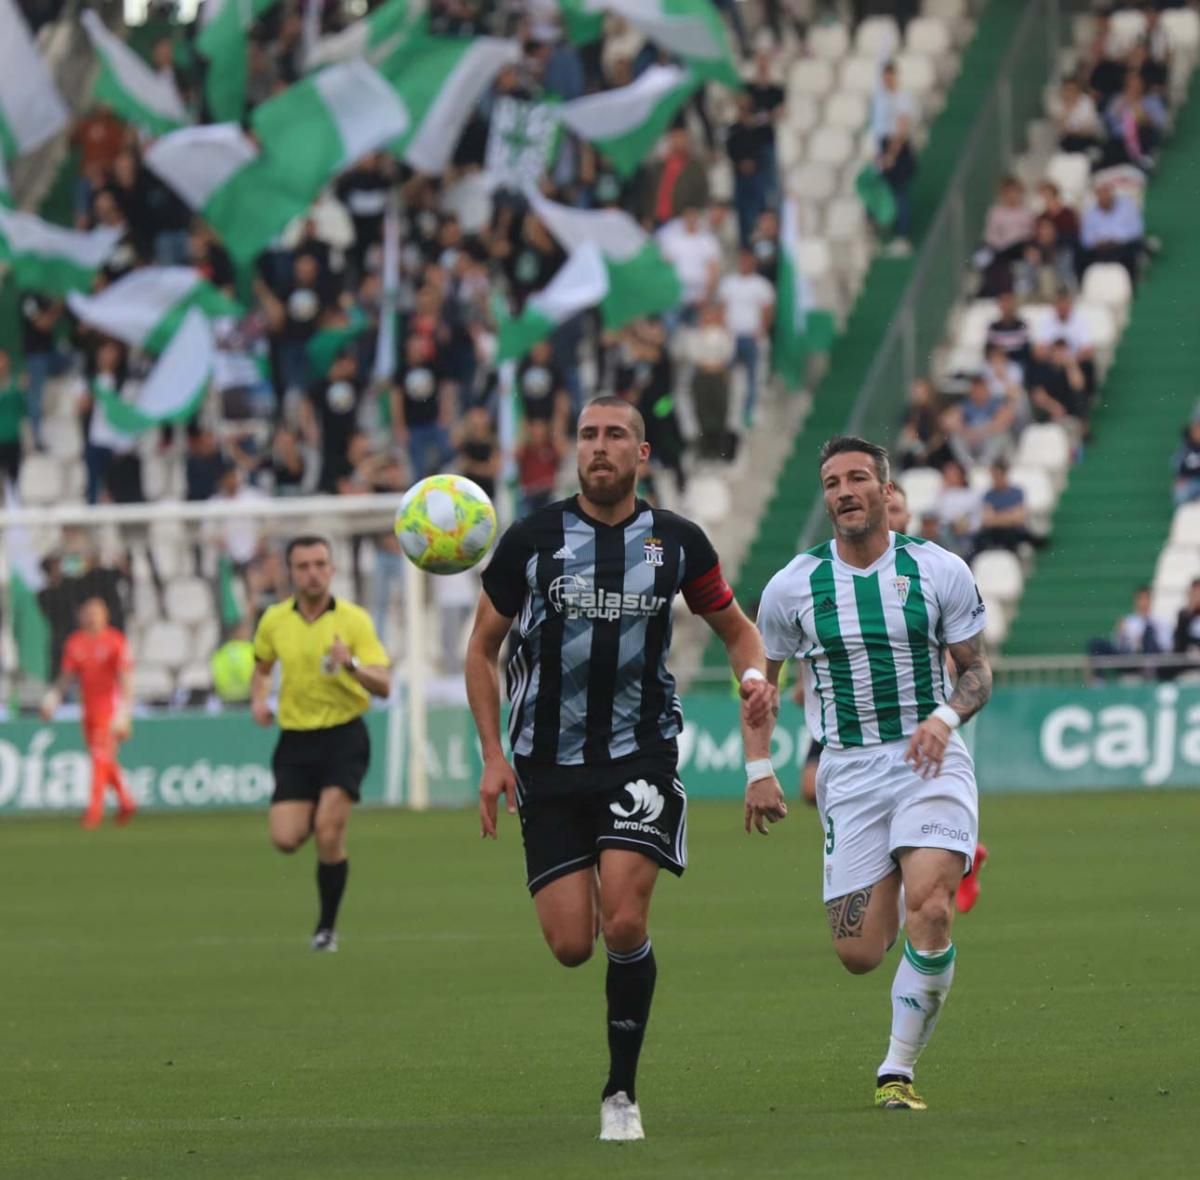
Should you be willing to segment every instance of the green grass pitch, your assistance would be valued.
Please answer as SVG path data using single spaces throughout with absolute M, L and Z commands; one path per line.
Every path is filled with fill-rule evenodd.
M 350 831 L 352 871 L 336 957 L 306 950 L 315 905 L 312 848 L 288 860 L 268 848 L 263 815 L 144 816 L 128 829 L 84 833 L 65 820 L 8 820 L 0 830 L 0 1176 L 5 1180 L 373 1180 L 377 1178 L 800 1177 L 1189 1177 L 1200 1174 L 1200 926 L 1196 890 L 1200 791 L 1068 797 L 985 796 L 983 831 L 992 853 L 979 906 L 957 924 L 958 978 L 918 1079 L 933 1109 L 921 1115 L 872 1110 L 872 1073 L 885 1048 L 893 958 L 871 977 L 848 977 L 832 957 L 819 903 L 819 826 L 799 805 L 768 840 L 741 834 L 738 804 L 693 806 L 690 825 L 692 867 L 682 881 L 662 879 L 652 921 L 660 978 L 639 1087 L 648 1141 L 606 1146 L 594 1140 L 604 1067 L 603 955 L 574 972 L 556 966 L 541 943 L 522 881 L 519 829 L 507 821 L 499 845 L 481 843 L 472 813 L 358 813 Z

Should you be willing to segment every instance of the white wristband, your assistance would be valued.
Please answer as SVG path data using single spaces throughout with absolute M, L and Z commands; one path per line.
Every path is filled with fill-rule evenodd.
M 749 681 L 758 680 L 765 680 L 765 676 L 763 672 L 755 667 L 748 667 L 743 673 L 740 679 L 740 683 L 744 685 Z
M 769 757 L 744 762 L 748 785 L 756 781 L 773 776 L 773 766 Z
M 939 706 L 928 716 L 938 719 L 947 725 L 952 731 L 957 729 L 962 723 L 962 719 L 960 715 L 957 711 L 948 705 L 944 704 Z

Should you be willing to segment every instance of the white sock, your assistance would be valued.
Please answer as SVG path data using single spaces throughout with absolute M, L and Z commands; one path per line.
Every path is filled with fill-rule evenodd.
M 953 943 L 943 950 L 924 953 L 916 951 L 906 939 L 892 987 L 893 1018 L 888 1053 L 878 1069 L 878 1075 L 899 1074 L 912 1078 L 917 1060 L 931 1036 L 953 979 L 956 953 Z

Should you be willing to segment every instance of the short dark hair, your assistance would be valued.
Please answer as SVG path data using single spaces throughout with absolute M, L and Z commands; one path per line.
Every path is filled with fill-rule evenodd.
M 645 441 L 646 434 L 645 423 L 643 416 L 637 407 L 624 398 L 613 394 L 606 394 L 591 398 L 583 407 L 583 411 L 593 407 L 619 407 L 630 411 L 631 421 L 636 439 L 640 443 Z
M 315 534 L 301 534 L 290 539 L 287 544 L 285 552 L 285 562 L 289 565 L 294 551 L 298 548 L 323 545 L 332 556 L 332 545 L 326 537 Z
M 856 436 L 840 435 L 828 439 L 823 445 L 819 454 L 819 472 L 833 456 L 845 453 L 864 453 L 870 457 L 880 482 L 887 484 L 890 480 L 890 464 L 888 452 L 885 448 Z

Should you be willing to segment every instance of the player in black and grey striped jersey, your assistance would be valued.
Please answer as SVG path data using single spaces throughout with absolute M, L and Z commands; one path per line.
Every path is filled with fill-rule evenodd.
M 634 1078 L 657 975 L 647 929 L 650 900 L 660 866 L 679 876 L 686 866 L 686 796 L 675 770 L 682 715 L 668 663 L 674 598 L 679 592 L 723 640 L 741 687 L 741 721 L 747 761 L 746 831 L 784 817 L 787 808 L 769 762 L 768 721 L 778 701 L 761 677 L 765 658 L 758 633 L 736 604 L 711 543 L 696 524 L 635 498 L 637 466 L 650 454 L 640 413 L 620 398 L 603 396 L 588 403 L 579 419 L 577 449 L 580 494 L 537 511 L 505 532 L 487 569 L 466 663 L 467 690 L 486 759 L 480 789 L 482 834 L 495 837 L 498 799 L 504 794 L 510 813 L 519 807 L 530 889 L 545 938 L 559 962 L 574 967 L 590 958 L 598 931 L 603 931 L 609 959 L 607 986 L 610 1074 L 602 1095 L 601 1139 L 643 1138 Z M 513 766 L 501 747 L 498 654 L 515 619 L 519 638 L 507 669 Z

